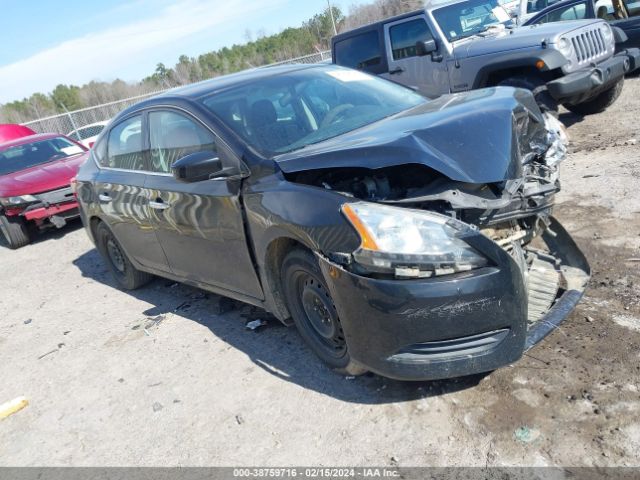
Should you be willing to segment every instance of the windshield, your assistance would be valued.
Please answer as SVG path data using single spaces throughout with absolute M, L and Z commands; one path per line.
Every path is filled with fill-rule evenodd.
M 16 146 L 0 150 L 0 175 L 4 175 L 26 169 L 56 160 L 85 152 L 81 147 L 65 138 L 61 137 L 54 138 Z
M 453 41 L 468 37 L 490 29 L 493 26 L 503 25 L 508 26 L 512 25 L 512 20 L 508 12 L 503 8 L 498 0 L 471 0 L 463 2 L 457 3 L 433 10 L 433 17 L 449 41 Z
M 213 95 L 203 100 L 204 105 L 209 109 L 246 142 L 263 155 L 268 156 L 300 149 L 359 128 L 426 102 L 426 98 L 406 88 L 382 79 L 351 69 L 327 66 L 314 68 L 258 79 L 248 84 Z

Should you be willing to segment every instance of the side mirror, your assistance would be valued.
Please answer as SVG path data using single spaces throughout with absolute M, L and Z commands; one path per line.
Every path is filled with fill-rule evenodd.
M 226 173 L 221 161 L 215 152 L 211 151 L 200 151 L 185 156 L 174 162 L 171 168 L 175 179 L 182 182 L 196 182 L 210 179 L 218 174 Z
M 435 39 L 428 39 L 430 40 L 416 42 L 416 52 L 418 56 L 425 56 L 434 52 L 437 50 L 437 45 Z

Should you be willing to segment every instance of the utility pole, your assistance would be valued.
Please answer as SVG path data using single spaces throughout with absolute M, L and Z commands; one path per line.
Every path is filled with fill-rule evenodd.
M 337 35 L 337 30 L 333 13 L 333 11 L 330 0 L 327 0 L 327 2 L 329 10 L 332 23 L 333 26 L 334 36 Z

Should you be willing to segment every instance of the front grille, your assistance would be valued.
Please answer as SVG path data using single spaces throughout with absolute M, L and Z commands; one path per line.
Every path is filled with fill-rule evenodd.
M 34 195 L 40 202 L 46 205 L 51 205 L 63 203 L 74 200 L 73 192 L 70 186 L 63 188 L 59 189 L 41 193 Z
M 609 57 L 613 52 L 612 46 L 606 43 L 603 33 L 599 27 L 589 27 L 580 30 L 566 37 L 572 43 L 574 54 L 573 52 L 574 59 L 571 70 L 575 70 L 587 66 L 592 63 L 596 63 Z

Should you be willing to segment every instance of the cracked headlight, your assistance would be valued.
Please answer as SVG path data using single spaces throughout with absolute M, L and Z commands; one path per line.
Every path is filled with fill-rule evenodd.
M 570 58 L 572 56 L 573 52 L 573 48 L 572 44 L 570 40 L 564 37 L 561 37 L 557 44 L 557 48 L 559 52 L 563 54 L 566 58 Z
M 361 238 L 361 246 L 354 253 L 354 259 L 363 266 L 373 271 L 391 273 L 399 277 L 429 277 L 467 271 L 488 265 L 488 260 L 463 240 L 464 237 L 474 233 L 472 227 L 449 217 L 429 212 L 363 202 L 343 204 L 342 211 Z
M 2 198 L 0 198 L 0 204 L 7 206 L 12 206 L 26 204 L 36 202 L 39 200 L 37 198 L 31 195 L 24 195 L 22 196 L 17 196 Z

